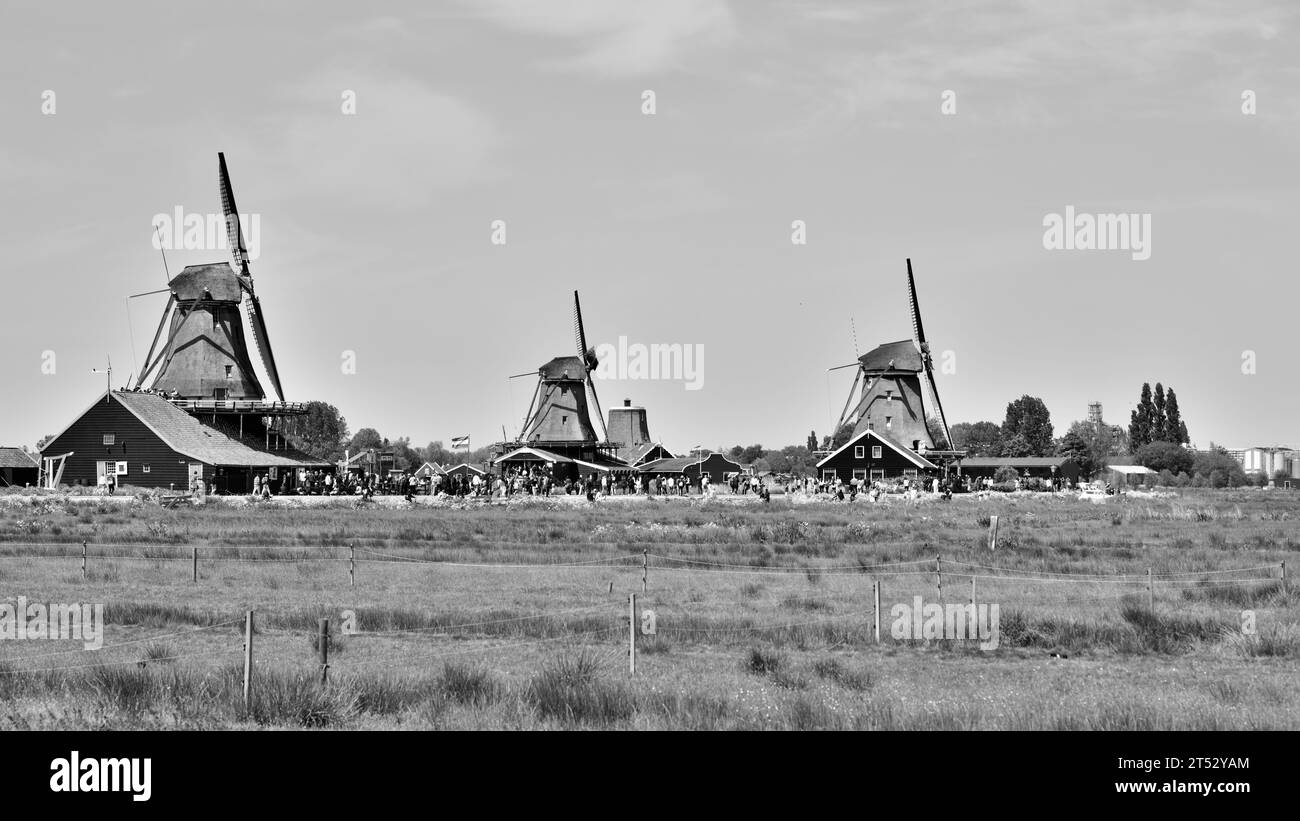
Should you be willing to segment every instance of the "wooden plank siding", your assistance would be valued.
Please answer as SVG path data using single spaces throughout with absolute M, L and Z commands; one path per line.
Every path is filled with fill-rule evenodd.
M 43 454 L 53 456 L 74 452 L 66 461 L 62 479 L 64 485 L 95 485 L 97 480 L 96 462 L 101 461 L 126 461 L 128 466 L 127 475 L 118 477 L 118 484 L 149 488 L 167 488 L 173 485 L 179 491 L 187 490 L 189 458 L 173 450 L 126 408 L 116 401 L 106 402 L 101 398 L 66 430 L 43 449 Z M 103 445 L 104 434 L 114 434 L 114 445 Z M 212 478 L 212 467 L 204 465 L 205 482 Z M 142 471 L 146 464 L 150 466 L 149 474 Z

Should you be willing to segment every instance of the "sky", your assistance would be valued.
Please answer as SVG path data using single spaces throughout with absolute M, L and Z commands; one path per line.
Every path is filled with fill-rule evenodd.
M 880 343 L 910 338 L 905 261 L 911 259 L 947 422 L 1003 420 L 1007 403 L 1027 393 L 1045 400 L 1059 435 L 1099 400 L 1109 422 L 1125 425 L 1145 380 L 1174 387 L 1194 445 L 1300 445 L 1300 362 L 1294 354 L 1299 289 L 1291 240 L 1300 221 L 1300 20 L 1294 3 L 1197 0 L 1150 9 L 1123 2 L 923 3 L 564 0 L 423 3 L 6 3 L 0 55 L 0 275 L 4 283 L 0 330 L 0 445 L 29 445 L 60 430 L 104 391 L 106 358 L 119 385 L 140 369 L 167 296 L 126 297 L 166 285 L 152 226 L 156 214 L 219 213 L 216 152 L 225 152 L 240 212 L 259 218 L 259 254 L 251 266 L 288 400 L 331 402 L 350 424 L 422 444 L 469 433 L 474 448 L 519 432 L 536 380 L 507 378 L 574 351 L 571 291 L 581 291 L 588 343 L 680 344 L 702 352 L 703 369 L 691 379 L 597 379 L 599 403 L 646 405 L 652 434 L 670 449 L 795 444 L 829 432 L 851 386 L 853 369 L 827 372 Z M 1149 259 L 1121 249 L 1046 249 L 1044 220 L 1071 207 L 1080 214 L 1136 214 L 1150 220 Z M 168 269 L 230 259 L 221 248 L 167 251 Z

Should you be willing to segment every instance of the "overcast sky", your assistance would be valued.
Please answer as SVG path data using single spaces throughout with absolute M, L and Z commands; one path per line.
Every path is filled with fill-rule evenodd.
M 671 380 L 597 382 L 605 409 L 628 397 L 649 407 L 651 432 L 669 447 L 802 444 L 810 428 L 826 434 L 848 391 L 853 370 L 826 372 L 881 342 L 909 338 L 904 259 L 912 257 L 928 336 L 955 371 L 936 375 L 948 421 L 1002 420 L 1007 402 L 1026 393 L 1044 398 L 1059 434 L 1099 399 L 1109 421 L 1125 425 L 1143 380 L 1174 386 L 1195 445 L 1300 444 L 1295 232 L 1300 220 L 1300 24 L 1293 3 L 1192 2 L 1142 10 L 1126 2 L 942 3 L 489 0 L 471 3 L 6 3 L 0 58 L 0 229 L 4 310 L 0 315 L 0 444 L 29 444 L 61 429 L 102 391 L 105 353 L 120 384 L 142 363 L 166 296 L 125 299 L 166 282 L 150 226 L 155 213 L 219 213 L 215 153 L 225 151 L 240 210 L 260 216 L 260 256 L 252 266 L 288 399 L 332 402 L 350 423 L 423 444 L 469 433 L 476 447 L 518 430 L 536 381 L 505 379 L 572 351 L 571 291 L 581 290 L 589 340 L 703 345 L 702 389 Z M 1150 259 L 1121 250 L 1045 250 L 1043 217 L 1066 210 L 1151 215 Z M 170 268 L 225 259 L 219 249 L 169 252 Z M 492 221 L 506 221 L 506 245 L 492 245 Z M 807 244 L 791 243 L 793 220 L 807 223 Z M 955 91 L 956 114 L 942 113 L 943 91 Z M 1243 90 L 1254 91 L 1256 114 L 1243 114 Z M 655 114 L 643 114 L 643 91 L 655 91 Z M 355 352 L 356 374 L 343 373 L 344 351 Z M 44 91 L 54 91 L 54 114 L 42 113 Z M 356 114 L 341 111 L 350 89 Z

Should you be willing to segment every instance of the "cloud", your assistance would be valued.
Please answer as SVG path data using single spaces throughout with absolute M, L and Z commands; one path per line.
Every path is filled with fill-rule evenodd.
M 660 0 L 654 3 L 635 0 L 555 0 L 543 4 L 528 0 L 486 0 L 471 5 L 485 19 L 514 30 L 574 41 L 578 53 L 552 62 L 552 66 L 565 70 L 588 70 L 615 76 L 639 75 L 682 68 L 690 53 L 702 49 L 714 49 L 726 46 L 736 35 L 735 19 L 725 0 Z

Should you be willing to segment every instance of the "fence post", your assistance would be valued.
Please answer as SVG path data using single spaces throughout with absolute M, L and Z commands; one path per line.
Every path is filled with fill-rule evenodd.
M 1153 574 L 1151 567 L 1148 567 L 1146 573 L 1147 577 L 1148 599 L 1149 609 L 1154 612 Z
M 989 540 L 988 542 L 990 551 L 995 551 L 996 547 L 999 517 L 996 515 L 990 515 L 989 534 Z
M 881 582 L 877 579 L 873 584 L 874 612 L 874 634 L 875 642 L 879 645 L 881 638 Z
M 971 592 L 970 603 L 975 606 L 976 602 L 976 580 L 974 575 L 972 575 L 970 580 L 971 584 Z
M 87 577 L 87 543 L 84 539 L 82 543 L 81 566 L 81 572 L 83 581 L 85 581 Z
M 192 581 L 197 584 L 198 581 L 198 557 L 197 546 L 192 547 Z
M 329 619 L 319 619 L 318 628 L 318 638 L 319 656 L 321 668 L 321 685 L 327 684 L 328 673 Z
M 647 592 L 648 584 L 648 549 L 643 549 L 643 568 L 642 591 L 643 593 Z
M 250 709 L 251 697 L 252 671 L 254 610 L 246 611 L 245 632 L 243 694 L 243 703 L 246 711 Z
M 937 594 L 940 604 L 943 600 L 942 593 L 942 573 L 941 556 L 936 556 L 936 578 Z
M 1281 576 L 1281 585 L 1284 595 L 1288 593 L 1287 588 L 1286 565 L 1285 561 L 1282 561 L 1280 566 Z
M 349 549 L 350 553 L 349 560 L 349 570 L 350 586 L 355 588 L 355 548 L 354 544 L 350 544 Z
M 635 675 L 636 671 L 636 634 L 637 630 L 636 617 L 636 592 L 629 594 L 629 666 L 630 674 Z

